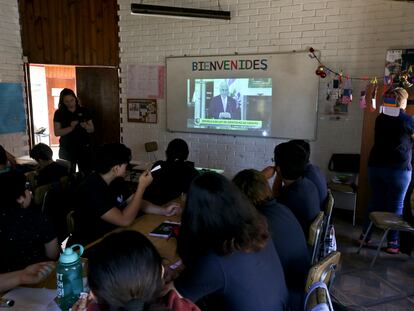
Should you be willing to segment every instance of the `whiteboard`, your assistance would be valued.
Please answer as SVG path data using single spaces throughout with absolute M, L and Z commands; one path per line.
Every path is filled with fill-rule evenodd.
M 166 57 L 167 87 L 166 103 L 167 107 L 167 130 L 174 132 L 189 132 L 247 136 L 270 137 L 292 139 L 305 139 L 312 140 L 316 139 L 319 77 L 315 73 L 317 63 L 308 56 L 308 52 L 288 52 L 290 53 L 204 56 Z M 213 82 L 225 80 L 231 86 L 232 81 L 238 81 L 240 85 L 246 80 L 250 87 L 244 90 L 246 94 L 253 90 L 251 81 L 271 81 L 271 90 L 267 89 L 271 94 L 268 108 L 270 112 L 264 114 L 270 118 L 269 127 L 266 131 L 245 130 L 229 129 L 225 127 L 217 128 L 193 128 L 189 126 L 192 115 L 197 106 L 192 99 L 201 80 L 206 86 L 210 80 L 211 89 L 203 92 L 212 94 L 203 96 L 214 96 L 217 92 L 217 83 Z M 259 89 L 258 96 L 242 95 L 243 101 L 240 105 L 242 113 L 244 108 L 244 118 L 248 121 L 248 114 L 252 107 L 252 98 L 257 101 L 266 89 Z M 202 103 L 201 106 L 204 110 L 207 103 Z M 198 116 L 204 116 L 205 112 L 201 111 Z

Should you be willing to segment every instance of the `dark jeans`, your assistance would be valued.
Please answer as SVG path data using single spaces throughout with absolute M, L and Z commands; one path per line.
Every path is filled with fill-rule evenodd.
M 92 170 L 92 149 L 90 145 L 86 145 L 84 146 L 78 146 L 75 148 L 70 148 L 60 147 L 59 152 L 59 158 L 69 161 L 71 164 L 71 173 L 74 174 L 76 170 L 76 165 L 78 165 L 79 171 L 83 173 L 86 176 L 90 174 Z
M 411 179 L 411 171 L 386 168 L 368 167 L 368 176 L 371 189 L 371 196 L 363 228 L 363 232 L 366 232 L 370 223 L 369 217 L 369 213 L 376 211 L 380 211 L 391 212 L 401 216 L 403 209 L 405 195 Z M 389 242 L 394 241 L 398 241 L 398 231 L 389 231 L 388 240 Z

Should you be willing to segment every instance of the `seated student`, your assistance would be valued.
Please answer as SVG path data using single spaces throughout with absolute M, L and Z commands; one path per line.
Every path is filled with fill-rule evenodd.
M 277 145 L 274 150 L 275 168 L 277 173 L 281 178 L 284 184 L 278 197 L 278 201 L 288 207 L 296 217 L 300 224 L 304 232 L 306 239 L 309 234 L 309 227 L 320 211 L 320 203 L 318 191 L 316 187 L 310 180 L 303 176 L 306 164 L 306 155 L 303 149 L 297 145 L 288 142 Z
M 75 230 L 71 242 L 84 244 L 85 245 L 101 237 L 105 234 L 119 226 L 126 227 L 130 225 L 135 219 L 140 209 L 147 213 L 160 214 L 169 216 L 175 214 L 178 207 L 176 203 L 163 208 L 142 200 L 143 193 L 152 180 L 151 172 L 145 172 L 140 176 L 138 185 L 135 193 L 125 202 L 117 202 L 116 198 L 111 195 L 109 184 L 118 177 L 124 177 L 127 165 L 131 157 L 131 150 L 122 144 L 115 143 L 105 145 L 99 148 L 95 163 L 96 165 L 96 172 L 88 176 L 79 186 L 75 194 L 75 205 L 74 220 Z M 118 208 L 119 205 L 127 205 L 122 209 Z
M 141 233 L 134 231 L 123 231 L 118 233 L 114 233 L 106 237 L 92 249 L 88 261 L 88 282 L 91 292 L 88 297 L 83 297 L 72 307 L 73 311 L 87 310 L 91 311 L 110 310 L 153 311 L 157 310 L 174 311 L 199 311 L 200 309 L 187 299 L 180 298 L 175 290 L 171 290 L 162 298 L 162 293 L 164 288 L 162 259 L 152 243 Z
M 59 254 L 59 248 L 56 235 L 50 222 L 43 216 L 39 210 L 31 207 L 32 195 L 30 191 L 26 189 L 26 180 L 24 174 L 12 171 L 0 175 L 0 196 L 1 200 L 0 209 L 0 244 L 2 249 L 2 253 L 0 257 L 0 272 L 9 272 L 19 270 L 31 264 L 49 259 L 56 260 Z
M 282 267 L 277 253 L 269 236 L 265 219 L 257 211 L 244 197 L 236 187 L 222 175 L 208 172 L 201 175 L 192 182 L 187 196 L 186 205 L 183 211 L 181 227 L 177 243 L 177 250 L 185 266 L 184 270 L 174 282 L 175 287 L 182 296 L 196 302 L 205 296 L 209 310 L 246 311 L 271 311 L 285 310 L 288 305 L 288 296 Z
M 20 270 L 0 274 L 0 293 L 7 291 L 22 285 L 34 285 L 39 283 L 46 279 L 53 270 L 55 266 L 54 262 L 41 262 L 34 264 L 30 265 Z
M 318 191 L 321 204 L 321 209 L 323 209 L 328 195 L 327 182 L 325 176 L 322 172 L 319 167 L 309 162 L 310 154 L 310 145 L 307 141 L 303 140 L 295 139 L 288 142 L 291 143 L 296 144 L 303 148 L 306 154 L 306 165 L 305 169 L 304 176 L 310 180 L 314 183 Z
M 272 192 L 268 183 L 264 176 L 258 171 L 250 169 L 241 171 L 234 177 L 233 181 L 236 185 L 247 197 L 252 204 L 266 217 L 273 242 L 280 259 L 283 268 L 287 286 L 290 294 L 291 310 L 303 310 L 303 297 L 305 285 L 310 264 L 310 258 L 307 243 L 302 228 L 293 213 L 285 206 L 277 202 L 273 197 Z
M 47 145 L 43 143 L 39 143 L 33 147 L 33 148 L 30 152 L 30 157 L 34 159 L 39 164 L 37 175 L 37 186 L 39 186 L 55 182 L 59 182 L 61 177 L 68 176 L 69 172 L 68 168 L 52 160 L 53 154 L 52 149 Z
M 159 165 L 162 168 L 152 173 L 153 177 L 153 181 L 144 194 L 144 199 L 156 204 L 162 205 L 178 197 L 183 193 L 187 193 L 189 187 L 191 182 L 199 173 L 194 167 L 194 163 L 187 160 L 189 153 L 189 149 L 187 143 L 181 139 L 173 139 L 168 145 L 166 151 L 166 161 L 157 161 L 153 166 L 153 168 Z

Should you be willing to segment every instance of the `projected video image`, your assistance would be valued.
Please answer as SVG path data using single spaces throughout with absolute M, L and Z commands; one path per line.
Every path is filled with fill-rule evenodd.
M 187 128 L 208 128 L 228 130 L 249 131 L 261 131 L 263 136 L 267 136 L 271 128 L 272 112 L 272 78 L 236 78 L 232 79 L 187 79 L 187 97 L 188 111 Z

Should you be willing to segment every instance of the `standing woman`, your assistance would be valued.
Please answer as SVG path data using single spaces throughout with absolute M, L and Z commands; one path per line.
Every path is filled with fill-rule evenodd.
M 370 185 L 372 190 L 372 194 L 363 229 L 364 234 L 368 228 L 370 221 L 368 216 L 370 212 L 376 211 L 386 211 L 394 213 L 398 215 L 402 215 L 404 199 L 411 177 L 411 172 L 412 168 L 411 163 L 414 132 L 414 117 L 404 113 L 407 105 L 408 94 L 406 90 L 398 87 L 392 91 L 397 105 L 400 109 L 399 116 L 392 116 L 382 113 L 377 117 L 375 125 L 375 136 L 374 145 L 371 151 L 368 162 L 368 176 Z M 385 251 L 392 254 L 399 254 L 399 240 L 398 231 L 390 231 L 388 235 L 388 245 Z M 370 240 L 368 236 L 366 240 L 368 244 Z
M 79 171 L 86 175 L 91 172 L 91 162 L 90 158 L 91 152 L 91 144 L 89 134 L 94 132 L 94 127 L 91 116 L 87 109 L 79 105 L 79 101 L 72 89 L 64 88 L 60 94 L 58 108 L 55 112 L 54 117 L 54 130 L 55 136 L 60 136 L 60 143 L 59 158 L 67 160 L 71 162 L 71 172 L 74 173 L 76 169 L 76 164 L 78 165 Z
M 214 173 L 205 173 L 194 179 L 187 195 L 186 206 L 183 212 L 180 232 L 177 243 L 177 250 L 185 266 L 184 270 L 174 282 L 176 289 L 182 296 L 195 302 L 205 297 L 207 304 L 208 310 L 247 311 L 284 311 L 288 306 L 288 295 L 282 268 L 278 255 L 269 236 L 266 221 L 231 182 L 221 175 Z

